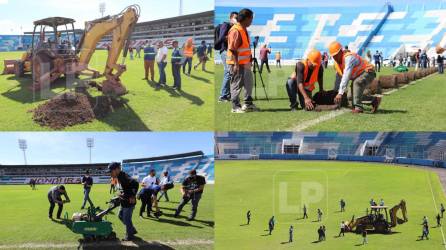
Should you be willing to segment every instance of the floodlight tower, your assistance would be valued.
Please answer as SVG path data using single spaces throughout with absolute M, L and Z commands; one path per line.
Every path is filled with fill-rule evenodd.
M 183 0 L 179 0 L 179 16 L 183 15 Z
M 106 4 L 107 3 L 103 2 L 99 4 L 99 10 L 101 14 L 102 18 L 103 17 L 106 9 Z
M 26 152 L 27 146 L 27 141 L 23 139 L 19 139 L 18 141 L 19 147 L 23 152 L 24 162 L 26 166 L 27 164 Z
M 90 165 L 92 163 L 92 159 L 91 155 L 92 149 L 94 146 L 94 138 L 87 138 L 86 142 L 87 144 L 88 149 L 89 147 L 89 161 Z

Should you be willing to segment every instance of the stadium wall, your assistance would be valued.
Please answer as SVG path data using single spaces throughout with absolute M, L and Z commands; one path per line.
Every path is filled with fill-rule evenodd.
M 348 45 L 350 50 L 357 51 L 375 28 L 384 17 L 387 9 L 382 1 L 366 1 L 360 5 L 351 1 L 339 3 L 322 4 L 318 6 L 307 4 L 310 6 L 297 6 L 296 1 L 285 7 L 290 1 L 284 1 L 258 5 L 252 2 L 246 6 L 254 11 L 255 17 L 252 26 L 248 28 L 251 37 L 260 36 L 259 44 L 270 44 L 272 51 L 272 60 L 276 51 L 280 51 L 285 64 L 294 63 L 298 59 L 303 58 L 313 47 L 325 52 L 329 43 L 336 40 L 344 45 Z M 409 5 L 407 1 L 397 0 L 391 2 L 395 11 L 389 15 L 379 32 L 374 36 L 366 49 L 373 52 L 377 50 L 382 51 L 384 58 L 394 57 L 398 53 L 406 52 L 411 53 L 419 48 L 428 50 L 429 57 L 433 55 L 435 45 L 441 42 L 446 42 L 446 7 L 435 1 L 415 1 Z M 229 6 L 223 1 L 217 1 L 215 15 L 215 25 L 226 21 L 230 12 L 241 10 L 241 6 Z
M 419 159 L 397 158 L 390 159 L 382 156 L 366 156 L 344 155 L 331 156 L 327 155 L 313 155 L 291 154 L 261 154 L 256 157 L 255 156 L 247 157 L 244 155 L 239 156 L 235 155 L 219 156 L 218 159 L 221 160 L 307 160 L 305 161 L 314 160 L 319 160 L 323 161 L 330 160 L 346 161 L 365 162 L 391 163 L 396 164 L 400 164 L 413 165 L 433 167 L 442 168 L 446 168 L 446 161 L 442 161 L 423 159 Z

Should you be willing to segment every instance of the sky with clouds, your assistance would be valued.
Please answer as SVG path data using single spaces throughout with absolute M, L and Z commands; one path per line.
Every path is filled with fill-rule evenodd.
M 169 0 L 165 1 L 155 0 L 62 0 L 0 0 L 0 34 L 4 35 L 11 34 L 19 34 L 23 31 L 32 31 L 33 25 L 33 21 L 52 16 L 59 16 L 72 18 L 76 20 L 76 28 L 83 28 L 85 21 L 93 20 L 100 17 L 99 7 L 100 3 L 106 3 L 106 8 L 105 15 L 110 15 L 117 14 L 127 6 L 134 4 L 140 5 L 141 9 L 141 14 L 140 21 L 148 21 L 177 16 L 179 15 L 179 4 L 180 0 Z M 212 10 L 214 9 L 214 0 L 183 0 L 183 14 L 189 14 Z
M 92 162 L 101 163 L 115 161 L 120 161 L 124 159 L 140 158 L 189 152 L 201 150 L 206 154 L 213 154 L 214 147 L 213 132 L 167 132 L 163 133 L 153 132 L 119 132 L 115 133 L 99 132 L 36 132 L 32 133 L 28 132 L 6 132 L 0 134 L 0 164 L 6 165 L 11 164 L 24 164 L 23 154 L 18 145 L 18 139 L 25 139 L 27 142 L 27 156 L 28 164 L 34 164 L 89 163 L 89 153 L 86 143 L 86 138 L 94 138 L 94 147 L 92 151 Z

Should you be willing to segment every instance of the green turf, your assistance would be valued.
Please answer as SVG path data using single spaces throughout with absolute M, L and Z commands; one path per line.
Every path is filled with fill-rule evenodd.
M 66 128 L 66 130 L 83 131 L 145 131 L 149 130 L 158 131 L 203 131 L 214 130 L 214 98 L 211 94 L 214 88 L 213 73 L 214 67 L 213 63 L 207 62 L 207 73 L 200 70 L 192 70 L 191 78 L 182 74 L 182 92 L 176 92 L 169 88 L 163 88 L 156 90 L 153 84 L 141 79 L 144 77 L 143 59 L 136 59 L 132 62 L 127 58 L 127 71 L 122 75 L 121 80 L 129 91 L 123 98 L 128 100 L 128 104 L 125 108 L 118 110 L 104 118 L 88 123 Z M 6 131 L 30 131 L 49 130 L 49 128 L 43 127 L 33 122 L 32 115 L 29 110 L 44 102 L 38 92 L 35 98 L 29 87 L 31 83 L 31 76 L 17 79 L 12 75 L 0 75 L 0 102 L 1 110 L 0 129 Z M 101 71 L 105 68 L 106 51 L 96 51 L 90 63 L 90 67 Z M 17 59 L 21 57 L 21 52 L 1 52 L 0 57 L 0 63 L 3 64 L 3 59 Z M 52 85 L 52 94 L 57 94 L 66 91 L 63 79 Z M 166 71 L 168 85 L 173 86 L 170 59 Z M 94 96 L 99 95 L 99 91 L 91 90 L 90 93 Z M 155 81 L 159 75 L 155 65 Z M 0 65 L 0 74 L 3 70 L 4 65 Z M 194 58 L 194 64 L 198 60 Z
M 445 80 L 444 75 L 435 75 L 421 81 L 415 85 L 399 91 L 388 96 L 384 96 L 379 113 L 373 115 L 365 113 L 360 115 L 354 115 L 349 112 L 328 121 L 322 122 L 305 130 L 309 131 L 384 131 L 407 130 L 416 131 L 439 130 L 446 130 L 446 125 L 442 119 L 446 114 L 445 109 L 437 108 L 446 106 L 446 89 L 442 85 Z M 289 102 L 286 92 L 285 83 L 293 68 L 292 66 L 285 66 L 280 69 L 273 66 L 269 75 L 265 70 L 262 74 L 270 101 L 264 99 L 264 92 L 259 81 L 257 88 L 257 95 L 259 99 L 255 103 L 262 111 L 243 114 L 231 114 L 231 103 L 216 103 L 216 131 L 269 131 L 292 130 L 303 122 L 315 119 L 330 112 L 306 112 L 301 110 L 297 112 L 289 112 Z M 335 76 L 333 68 L 329 66 L 324 75 L 324 88 L 328 90 L 333 88 Z M 216 65 L 216 98 L 219 97 L 224 68 L 220 65 Z M 385 67 L 379 74 L 387 75 L 395 73 L 392 69 Z M 366 105 L 366 112 L 370 109 Z
M 434 198 L 438 208 L 441 203 L 446 203 L 446 199 L 437 175 L 421 168 L 407 168 L 382 164 L 355 163 L 349 162 L 291 161 L 219 161 L 216 165 L 216 173 L 218 180 L 216 185 L 215 204 L 216 233 L 215 238 L 216 249 L 324 249 L 357 249 L 357 245 L 363 242 L 361 236 L 353 233 L 346 233 L 345 237 L 337 238 L 341 221 L 350 220 L 353 214 L 357 217 L 364 215 L 370 199 L 378 200 L 383 198 L 388 206 L 393 207 L 402 199 L 407 201 L 408 222 L 393 228 L 394 235 L 369 234 L 369 245 L 360 248 L 373 249 L 444 249 L 440 227 L 435 229 L 434 217 L 437 213 L 434 204 Z M 280 206 L 279 200 L 291 206 L 298 206 L 306 196 L 314 199 L 314 195 L 301 195 L 303 186 L 319 186 L 322 194 L 317 202 L 307 203 L 309 219 L 302 220 L 302 211 L 298 209 L 286 210 L 284 206 Z M 430 228 L 430 240 L 416 241 L 421 233 L 421 222 L 424 215 L 429 216 Z M 326 242 L 314 243 L 317 239 L 317 229 L 321 224 L 327 227 Z M 276 227 L 271 236 L 267 236 L 268 220 L 273 214 L 276 218 Z M 290 225 L 295 226 L 294 243 L 288 244 L 288 230 Z M 279 185 L 288 184 L 287 193 L 288 197 L 280 199 Z M 339 201 L 342 197 L 346 202 L 346 212 L 339 213 Z M 324 214 L 322 222 L 317 222 L 316 209 L 321 208 Z M 246 210 L 252 211 L 251 225 L 246 226 Z
M 25 243 L 53 243 L 57 244 L 64 243 L 76 243 L 83 236 L 73 233 L 67 226 L 48 220 L 48 207 L 47 192 L 50 187 L 49 185 L 37 185 L 38 190 L 32 191 L 27 185 L 16 186 L 0 186 L 0 195 L 2 203 L 0 210 L 1 217 L 0 224 L 0 248 L 4 245 L 11 245 Z M 213 185 L 206 185 L 204 193 L 200 203 L 196 221 L 190 222 L 186 221 L 186 216 L 188 216 L 191 208 L 190 204 L 185 206 L 179 218 L 174 218 L 173 214 L 181 196 L 177 185 L 169 194 L 170 202 L 161 201 L 159 204 L 164 214 L 159 221 L 152 219 L 142 219 L 138 217 L 140 204 L 138 200 L 133 216 L 133 221 L 138 232 L 138 236 L 147 241 L 156 241 L 207 240 L 212 241 L 214 237 L 213 226 L 214 222 L 213 215 L 213 197 L 214 189 Z M 81 185 L 65 185 L 72 203 L 65 204 L 64 209 L 71 216 L 75 212 L 79 212 L 83 197 Z M 109 193 L 109 185 L 98 184 L 93 186 L 91 197 L 96 206 L 106 207 L 105 201 L 107 201 L 112 197 Z M 105 218 L 113 223 L 113 229 L 117 234 L 117 238 L 123 238 L 126 229 L 116 216 L 120 208 L 116 208 L 112 213 Z M 184 249 L 212 249 L 212 244 L 192 246 L 186 244 L 183 246 L 175 244 L 175 248 Z M 57 210 L 57 206 L 55 207 L 54 218 Z

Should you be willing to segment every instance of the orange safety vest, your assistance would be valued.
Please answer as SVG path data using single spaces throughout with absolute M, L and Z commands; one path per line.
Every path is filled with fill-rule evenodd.
M 359 61 L 360 63 L 353 68 L 352 73 L 350 79 L 353 80 L 355 79 L 365 71 L 369 72 L 370 71 L 374 69 L 374 66 L 366 61 L 362 57 L 355 53 L 351 52 L 345 52 L 343 56 L 341 65 L 340 65 L 335 61 L 334 65 L 337 72 L 342 77 L 345 66 L 345 58 L 348 56 L 352 56 L 356 57 Z
M 309 70 L 307 60 L 303 60 L 300 62 L 304 64 L 303 84 L 305 89 L 311 91 L 313 91 L 315 87 L 315 83 L 318 81 L 318 77 L 320 66 L 321 65 L 318 65 L 315 67 L 314 68 L 311 76 L 308 82 L 305 82 L 308 76 L 308 72 Z
M 183 53 L 185 57 L 192 58 L 193 56 L 194 51 L 194 47 L 192 44 L 191 46 L 185 45 L 183 49 Z
M 238 23 L 234 25 L 233 25 L 230 30 L 229 32 L 238 32 L 241 34 L 242 42 L 241 46 L 237 49 L 238 55 L 238 63 L 239 65 L 243 65 L 251 63 L 251 57 L 252 57 L 250 45 L 250 40 L 248 35 L 244 28 Z M 234 57 L 232 51 L 228 50 L 227 53 L 227 58 L 226 63 L 231 65 L 235 64 Z

